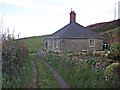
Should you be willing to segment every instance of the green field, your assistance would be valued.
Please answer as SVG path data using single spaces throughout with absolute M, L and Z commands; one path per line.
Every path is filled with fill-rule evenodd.
M 44 48 L 45 36 L 33 36 L 35 37 L 31 37 L 20 39 L 22 40 L 27 44 L 29 53 L 34 53 L 35 51 L 35 49 L 42 49 L 43 51 Z

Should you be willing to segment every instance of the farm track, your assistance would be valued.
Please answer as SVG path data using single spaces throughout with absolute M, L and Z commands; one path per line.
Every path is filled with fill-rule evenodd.
M 32 76 L 30 82 L 28 86 L 28 88 L 36 88 L 37 82 L 37 73 L 36 66 L 34 61 L 32 61 Z
M 53 67 L 48 64 L 48 63 L 43 60 L 40 59 L 41 62 L 43 63 L 49 68 L 53 75 L 56 79 L 60 88 L 70 88 L 68 86 L 62 78 Z M 37 54 L 41 56 L 41 55 L 44 56 L 42 55 L 47 56 L 44 54 L 46 53 L 40 50 L 36 52 L 38 53 Z

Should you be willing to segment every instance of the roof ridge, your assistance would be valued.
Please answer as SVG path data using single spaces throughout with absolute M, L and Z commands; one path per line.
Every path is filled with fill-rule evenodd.
M 77 38 L 75 37 L 84 38 L 101 38 L 101 36 L 97 33 L 93 31 L 92 30 L 85 27 L 75 22 L 70 22 L 70 23 L 60 29 L 51 35 L 50 37 L 57 38 Z
M 65 32 L 61 33 L 60 38 L 62 35 L 63 34 L 72 26 L 72 23 L 77 23 L 75 22 L 71 22 L 69 23 L 67 28 L 63 30 Z

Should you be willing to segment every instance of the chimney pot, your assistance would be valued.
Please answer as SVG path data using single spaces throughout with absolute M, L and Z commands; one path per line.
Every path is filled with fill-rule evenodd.
M 75 11 L 71 11 L 70 14 L 70 22 L 76 22 L 76 15 Z

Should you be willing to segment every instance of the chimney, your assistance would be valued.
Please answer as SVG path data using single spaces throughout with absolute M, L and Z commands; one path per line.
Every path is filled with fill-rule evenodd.
M 75 12 L 71 10 L 70 15 L 70 24 L 72 22 L 76 22 L 76 13 Z

